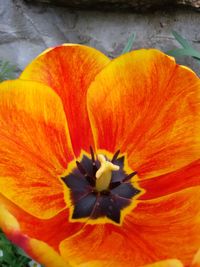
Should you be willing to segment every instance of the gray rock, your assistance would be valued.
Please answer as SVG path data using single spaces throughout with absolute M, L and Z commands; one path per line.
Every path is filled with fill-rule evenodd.
M 139 13 L 126 13 L 92 11 L 68 9 L 69 8 L 50 6 L 25 4 L 23 0 L 0 0 L 0 59 L 5 59 L 18 66 L 18 73 L 22 71 L 23 69 L 31 60 L 48 47 L 68 42 L 73 43 L 79 43 L 95 47 L 103 52 L 112 58 L 120 55 L 125 44 L 132 33 L 136 33 L 136 38 L 133 47 L 135 49 L 146 47 L 154 47 L 166 51 L 179 46 L 177 42 L 171 34 L 172 30 L 176 30 L 188 40 L 195 47 L 200 51 L 200 33 L 199 29 L 200 19 L 200 14 L 191 10 L 184 10 L 174 9 L 169 12 L 161 11 L 151 12 L 143 14 Z M 178 59 L 178 62 L 190 66 L 200 74 L 200 65 L 196 60 L 186 57 Z
M 155 8 L 157 7 L 177 5 L 191 6 L 196 8 L 200 8 L 200 1 L 198 0 L 144 0 L 140 1 L 136 0 L 24 0 L 33 4 L 37 2 L 42 3 L 48 4 L 59 5 L 70 7 L 89 8 L 96 8 L 101 10 L 106 9 L 130 9 L 130 8 L 136 10 L 145 10 Z

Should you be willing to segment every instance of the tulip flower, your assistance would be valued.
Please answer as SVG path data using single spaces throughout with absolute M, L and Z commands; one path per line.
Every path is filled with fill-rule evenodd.
M 48 49 L 31 62 L 17 80 L 0 83 L 0 226 L 9 238 L 35 260 L 47 267 L 65 267 L 69 266 L 90 267 L 134 267 L 143 266 L 171 259 L 188 267 L 191 262 L 200 245 L 200 81 L 196 74 L 188 68 L 177 64 L 174 59 L 155 49 L 144 49 L 127 53 L 111 61 L 99 51 L 85 46 L 70 44 Z
M 183 266 L 187 267 L 179 260 L 175 259 L 169 259 L 165 260 L 157 262 L 143 266 L 144 267 L 185 267 Z M 190 264 L 188 265 L 187 266 L 190 267 L 200 267 L 200 249 L 199 249 L 194 256 Z

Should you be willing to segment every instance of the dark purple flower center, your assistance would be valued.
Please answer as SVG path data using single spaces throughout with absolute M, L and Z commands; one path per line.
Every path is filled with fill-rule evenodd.
M 72 219 L 76 219 L 87 218 L 96 219 L 100 217 L 107 217 L 116 223 L 120 224 L 120 218 L 121 210 L 130 205 L 133 201 L 133 197 L 137 195 L 142 191 L 135 187 L 134 187 L 132 183 L 130 179 L 138 173 L 134 172 L 127 174 L 124 169 L 125 156 L 119 156 L 119 151 L 116 152 L 111 160 L 105 157 L 108 164 L 112 163 L 114 165 L 119 166 L 119 170 L 113 171 L 111 172 L 109 186 L 100 191 L 97 185 L 97 180 L 96 175 L 97 171 L 101 168 L 101 162 L 95 157 L 92 147 L 91 150 L 91 157 L 84 155 L 83 156 L 80 162 L 76 161 L 76 167 L 66 176 L 61 178 L 70 190 L 70 196 L 74 207 L 72 217 Z

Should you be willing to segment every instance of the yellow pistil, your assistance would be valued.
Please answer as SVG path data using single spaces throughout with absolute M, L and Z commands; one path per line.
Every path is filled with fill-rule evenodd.
M 110 184 L 112 175 L 112 171 L 118 171 L 120 167 L 117 165 L 115 165 L 109 161 L 107 161 L 104 155 L 100 154 L 96 156 L 100 162 L 101 166 L 100 167 L 96 173 L 96 190 L 100 192 L 108 189 Z

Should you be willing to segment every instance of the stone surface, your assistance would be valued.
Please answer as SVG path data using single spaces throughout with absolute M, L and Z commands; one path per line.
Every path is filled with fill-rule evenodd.
M 0 59 L 9 60 L 18 66 L 18 73 L 35 57 L 41 52 L 48 47 L 68 42 L 73 43 L 78 43 L 92 46 L 100 50 L 111 57 L 115 57 L 119 55 L 127 41 L 128 37 L 135 32 L 136 37 L 133 49 L 137 49 L 143 47 L 155 47 L 164 51 L 174 48 L 179 46 L 170 31 L 175 30 L 185 37 L 200 51 L 200 33 L 199 29 L 200 19 L 200 13 L 189 10 L 182 10 L 176 9 L 169 12 L 161 11 L 151 12 L 143 14 L 139 13 L 118 12 L 83 11 L 70 9 L 62 7 L 58 7 L 43 5 L 30 5 L 21 0 L 0 0 Z M 187 58 L 180 58 L 179 62 L 190 66 L 200 74 L 200 65 L 197 61 Z
M 178 5 L 182 5 L 191 6 L 196 8 L 200 8 L 200 0 L 144 0 L 140 1 L 136 0 L 24 0 L 31 3 L 36 3 L 36 2 L 49 4 L 75 7 L 86 8 L 97 8 L 101 10 L 104 9 L 112 9 L 117 8 L 124 9 L 131 8 L 137 10 L 146 10 L 152 8 L 165 6 Z

